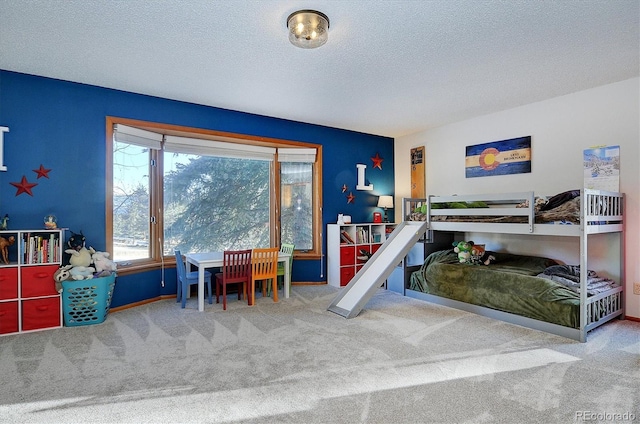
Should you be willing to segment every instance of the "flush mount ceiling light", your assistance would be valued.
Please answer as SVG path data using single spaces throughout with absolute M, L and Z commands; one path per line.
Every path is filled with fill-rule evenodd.
M 325 44 L 328 38 L 329 18 L 323 13 L 313 10 L 300 10 L 291 14 L 287 19 L 287 25 L 289 32 L 289 39 L 292 44 L 298 47 L 308 49 L 320 47 Z

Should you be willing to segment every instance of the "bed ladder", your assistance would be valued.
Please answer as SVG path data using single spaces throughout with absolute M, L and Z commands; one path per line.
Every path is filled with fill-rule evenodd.
M 394 269 L 409 252 L 427 230 L 427 222 L 405 221 L 398 225 L 391 235 L 356 274 L 349 284 L 343 288 L 330 305 L 327 310 L 351 319 L 358 315 L 362 309 L 386 279 L 390 276 Z

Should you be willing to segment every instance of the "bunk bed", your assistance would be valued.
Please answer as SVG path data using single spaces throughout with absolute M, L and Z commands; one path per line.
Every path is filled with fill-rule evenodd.
M 601 278 L 588 269 L 588 239 L 593 234 L 618 233 L 620 244 L 620 279 L 624 278 L 624 218 L 623 213 L 624 193 L 585 189 L 568 191 L 549 197 L 537 197 L 531 192 L 476 195 L 430 196 L 425 199 L 408 198 L 403 200 L 403 220 L 408 221 L 427 221 L 428 231 L 462 232 L 579 237 L 580 265 L 562 265 L 549 258 L 540 258 L 496 252 L 489 252 L 497 260 L 489 265 L 461 264 L 452 250 L 436 252 L 427 257 L 422 267 L 411 275 L 410 285 L 405 292 L 408 296 L 460 309 L 585 342 L 589 331 L 617 317 L 624 318 L 624 283 Z M 455 276 L 450 282 L 446 282 L 446 274 Z M 534 294 L 535 287 L 543 295 Z M 554 275 L 559 270 L 562 277 Z

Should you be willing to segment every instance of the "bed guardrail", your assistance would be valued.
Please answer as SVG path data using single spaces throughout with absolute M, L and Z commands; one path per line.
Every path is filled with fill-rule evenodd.
M 536 223 L 536 195 L 532 192 L 505 193 L 474 195 L 430 196 L 426 198 L 405 198 L 403 204 L 403 218 L 407 221 L 428 221 L 428 229 L 456 231 L 500 232 L 498 233 L 563 235 L 576 236 L 581 230 L 578 222 L 577 209 L 573 223 L 564 221 L 556 223 L 542 222 Z M 580 223 L 585 224 L 587 234 L 622 231 L 624 194 L 599 190 L 583 189 L 581 193 Z M 481 203 L 483 207 L 462 208 L 454 207 L 436 207 L 436 205 L 472 205 Z M 477 222 L 483 218 L 485 222 Z

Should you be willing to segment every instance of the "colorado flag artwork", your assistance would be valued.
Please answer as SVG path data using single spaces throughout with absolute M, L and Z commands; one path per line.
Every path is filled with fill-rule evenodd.
M 465 168 L 466 174 L 466 178 L 523 173 L 531 173 L 531 136 L 518 138 L 475 145 L 466 147 Z

